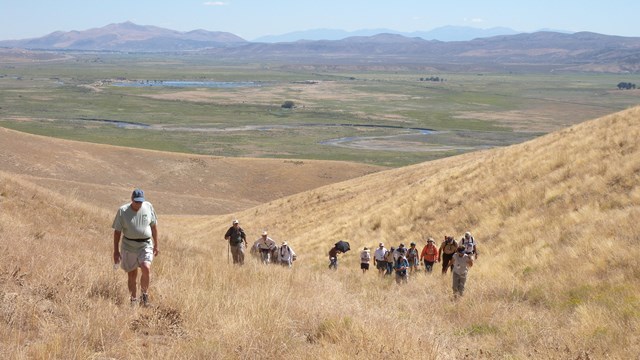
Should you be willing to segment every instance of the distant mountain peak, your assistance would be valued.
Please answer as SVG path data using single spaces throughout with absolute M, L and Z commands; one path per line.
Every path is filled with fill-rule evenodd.
M 201 29 L 188 32 L 181 32 L 149 25 L 139 25 L 129 21 L 120 23 L 113 23 L 100 28 L 96 28 L 80 31 L 75 30 L 67 32 L 57 31 L 43 37 L 31 39 L 8 41 L 0 41 L 0 46 L 20 47 L 30 49 L 54 49 L 126 51 L 149 51 L 154 52 L 173 51 L 196 50 L 204 48 L 237 45 L 247 41 L 231 33 L 207 31 Z

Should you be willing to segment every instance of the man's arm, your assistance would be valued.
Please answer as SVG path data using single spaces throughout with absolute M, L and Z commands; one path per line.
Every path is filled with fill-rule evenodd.
M 157 227 L 154 223 L 154 225 L 151 225 L 151 227 L 153 242 L 154 246 L 153 247 L 153 252 L 154 256 L 157 256 L 159 251 L 158 245 L 158 236 Z
M 113 256 L 114 264 L 120 262 L 120 258 L 121 256 L 119 250 L 119 244 L 121 236 L 121 231 L 115 230 L 114 229 L 113 241 L 114 245 L 113 252 Z

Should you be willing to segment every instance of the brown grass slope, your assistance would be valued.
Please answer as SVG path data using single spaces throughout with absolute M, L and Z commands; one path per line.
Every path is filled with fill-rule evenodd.
M 416 241 L 421 249 L 428 235 L 440 241 L 445 234 L 458 236 L 470 229 L 480 242 L 482 255 L 472 272 L 468 302 L 463 307 L 473 306 L 473 316 L 463 316 L 460 332 L 489 332 L 473 338 L 466 346 L 504 354 L 513 352 L 520 355 L 539 348 L 554 354 L 569 349 L 574 352 L 594 350 L 600 354 L 639 354 L 640 296 L 638 292 L 640 275 L 637 243 L 640 238 L 640 144 L 640 107 L 557 132 L 517 146 L 470 154 L 388 171 L 306 192 L 247 211 L 242 217 L 255 235 L 262 227 L 269 226 L 272 234 L 290 240 L 302 254 L 304 268 L 323 270 L 326 265 L 326 253 L 333 242 L 347 238 L 358 251 L 364 245 L 375 246 L 379 240 L 394 245 Z M 357 250 L 344 257 L 346 265 L 355 272 L 358 261 Z M 203 225 L 202 232 L 211 226 L 218 235 L 228 225 L 228 218 L 219 223 Z M 420 317 L 429 306 L 422 303 L 412 310 Z M 437 315 L 439 321 L 449 317 Z
M 288 240 L 300 256 L 293 270 L 264 266 L 250 260 L 242 269 L 227 265 L 226 244 L 220 240 L 232 217 L 160 216 L 161 254 L 154 262 L 151 294 L 155 307 L 133 310 L 123 303 L 126 298 L 125 275 L 109 269 L 111 209 L 104 209 L 29 184 L 22 175 L 0 174 L 0 353 L 3 358 L 294 358 L 348 359 L 353 358 L 413 357 L 429 359 L 486 358 L 637 359 L 640 352 L 640 252 L 635 244 L 640 238 L 640 144 L 640 108 L 634 108 L 517 145 L 381 172 L 272 201 L 237 214 L 252 240 L 265 227 L 276 240 Z M 459 235 L 470 229 L 480 242 L 480 258 L 470 272 L 466 297 L 454 302 L 450 297 L 450 277 L 418 274 L 403 288 L 372 273 L 362 275 L 357 267 L 357 249 L 382 240 L 391 245 L 414 240 L 422 246 L 425 236 Z M 351 240 L 353 251 L 342 256 L 337 272 L 326 271 L 328 247 L 338 239 Z
M 55 139 L 0 128 L 0 170 L 21 175 L 35 183 L 70 197 L 90 201 L 97 206 L 110 209 L 118 202 L 126 202 L 133 187 L 142 187 L 153 199 L 158 212 L 176 214 L 224 214 L 248 208 L 277 198 L 377 171 L 379 167 L 344 162 L 233 158 L 191 155 L 135 149 Z

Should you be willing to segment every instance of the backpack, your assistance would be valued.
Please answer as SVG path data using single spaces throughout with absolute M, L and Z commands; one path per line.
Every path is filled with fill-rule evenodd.
M 369 262 L 371 258 L 370 253 L 371 252 L 363 251 L 362 250 L 360 258 L 362 262 Z
M 454 254 L 457 250 L 457 245 L 454 240 L 449 242 L 446 242 L 444 247 L 443 249 L 445 254 L 449 254 L 447 255 Z
M 243 242 L 242 235 L 242 233 L 238 231 L 235 235 L 236 235 L 234 238 L 233 234 L 230 239 L 231 244 L 233 245 L 237 245 Z
M 471 253 L 475 252 L 475 246 L 476 244 L 474 239 L 472 235 L 469 240 L 470 241 L 466 241 L 466 238 L 463 237 L 461 240 L 461 245 L 464 245 L 465 247 L 465 252 L 467 253 Z

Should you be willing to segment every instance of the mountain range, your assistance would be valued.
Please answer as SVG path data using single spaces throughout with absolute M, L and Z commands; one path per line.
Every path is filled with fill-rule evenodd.
M 567 33 L 552 31 L 496 35 L 463 41 L 426 40 L 423 33 L 411 33 L 417 36 L 389 33 L 347 37 L 337 40 L 302 40 L 286 42 L 250 42 L 231 33 L 200 30 L 182 32 L 151 26 L 143 26 L 127 22 L 83 31 L 55 32 L 40 38 L 20 40 L 0 41 L 0 47 L 46 50 L 112 51 L 123 52 L 196 52 L 224 60 L 236 60 L 296 62 L 324 64 L 438 64 L 450 67 L 461 66 L 469 69 L 470 65 L 477 66 L 479 70 L 487 67 L 504 69 L 513 66 L 544 67 L 545 71 L 558 70 L 612 72 L 617 73 L 635 73 L 640 71 L 640 37 L 626 37 L 605 35 L 589 32 Z M 495 28 L 495 32 L 509 32 L 508 28 Z M 450 30 L 461 31 L 465 29 L 455 28 Z
M 401 35 L 407 37 L 418 37 L 427 40 L 452 41 L 466 41 L 478 38 L 488 37 L 500 35 L 511 35 L 518 34 L 518 31 L 504 27 L 497 27 L 486 29 L 462 26 L 443 26 L 427 31 L 402 32 L 390 29 L 367 29 L 352 31 L 348 31 L 337 29 L 316 29 L 292 32 L 278 35 L 272 35 L 264 36 L 254 39 L 253 42 L 264 42 L 268 43 L 285 42 L 292 42 L 302 40 L 339 40 L 350 37 L 357 36 L 371 36 L 384 33 Z
M 621 73 L 635 73 L 640 71 L 640 38 L 612 36 L 588 32 L 569 34 L 554 32 L 535 32 L 475 39 L 470 41 L 445 42 L 392 34 L 379 34 L 372 36 L 359 36 L 336 40 L 302 41 L 283 43 L 247 43 L 240 46 L 224 48 L 211 48 L 203 51 L 219 59 L 234 60 L 232 59 L 275 61 L 286 60 L 290 62 L 324 64 L 359 65 L 385 65 L 428 66 L 442 71 L 458 69 L 497 70 L 502 71 L 525 67 L 530 70 L 559 71 L 587 71 Z

